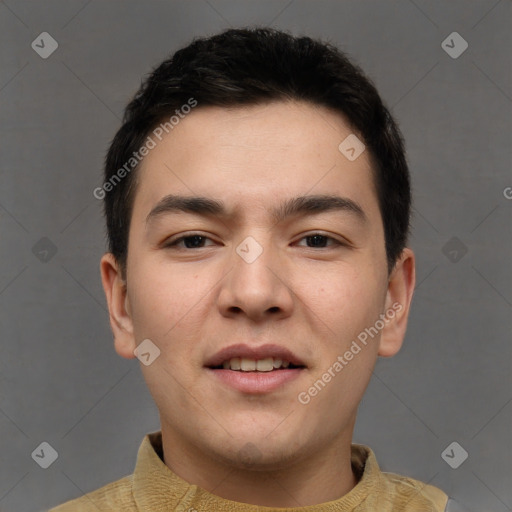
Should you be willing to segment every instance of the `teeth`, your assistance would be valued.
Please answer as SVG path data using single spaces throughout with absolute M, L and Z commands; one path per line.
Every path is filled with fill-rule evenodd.
M 223 363 L 223 368 L 225 369 L 240 370 L 241 368 L 241 359 L 239 358 L 232 358 L 231 360 L 225 361 Z
M 256 363 L 256 367 L 257 371 L 262 371 L 266 372 L 271 371 L 274 369 L 273 362 L 273 358 L 265 358 L 267 359 L 257 360 Z
M 252 371 L 256 370 L 256 362 L 257 361 L 249 359 L 243 358 L 241 360 L 241 370 L 244 371 Z
M 275 369 L 284 368 L 288 368 L 291 362 L 285 361 L 281 359 L 270 357 L 258 360 L 246 358 L 233 358 L 222 363 L 223 369 L 228 369 L 242 371 L 252 371 L 269 372 Z

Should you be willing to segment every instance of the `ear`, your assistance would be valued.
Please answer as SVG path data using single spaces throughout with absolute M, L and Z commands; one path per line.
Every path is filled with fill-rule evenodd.
M 382 357 L 390 357 L 396 354 L 401 348 L 405 335 L 410 307 L 415 286 L 415 257 L 413 251 L 406 247 L 397 261 L 393 270 L 389 278 L 385 304 L 385 312 L 386 324 L 381 333 L 378 355 Z
M 136 358 L 134 352 L 136 345 L 133 333 L 133 325 L 129 305 L 126 283 L 122 276 L 120 267 L 112 253 L 106 253 L 101 259 L 100 266 L 101 278 L 109 309 L 110 323 L 114 338 L 115 351 L 121 356 L 128 359 Z

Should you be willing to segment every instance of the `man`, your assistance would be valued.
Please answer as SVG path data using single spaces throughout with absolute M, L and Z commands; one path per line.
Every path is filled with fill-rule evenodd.
M 142 372 L 160 413 L 161 430 L 147 435 L 140 446 L 135 473 L 52 511 L 257 511 L 263 508 L 309 511 L 445 511 L 448 498 L 441 490 L 413 479 L 381 472 L 371 448 L 351 443 L 356 413 L 378 357 L 396 355 L 404 338 L 415 281 L 415 256 L 407 245 L 411 202 L 409 176 L 400 132 L 368 78 L 338 50 L 330 45 L 268 29 L 232 30 L 194 42 L 161 64 L 147 79 L 126 110 L 125 118 L 107 154 L 104 184 L 93 193 L 104 200 L 110 247 L 101 261 L 101 276 L 108 303 L 116 351 L 124 358 L 140 358 Z

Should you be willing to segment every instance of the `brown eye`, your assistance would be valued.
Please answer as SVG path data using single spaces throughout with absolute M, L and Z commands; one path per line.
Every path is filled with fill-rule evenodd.
M 189 234 L 191 235 L 182 236 L 176 239 L 165 244 L 164 245 L 165 248 L 173 248 L 175 247 L 183 249 L 188 249 L 201 248 L 205 247 L 205 241 L 210 240 L 208 237 L 198 234 Z
M 312 248 L 327 248 L 330 246 L 339 246 L 343 245 L 342 243 L 332 237 L 319 233 L 315 233 L 306 236 L 301 239 L 301 241 L 306 239 L 307 247 Z

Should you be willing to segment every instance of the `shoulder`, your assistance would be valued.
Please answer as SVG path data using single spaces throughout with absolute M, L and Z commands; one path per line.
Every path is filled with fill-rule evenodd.
M 392 496 L 396 507 L 392 510 L 407 512 L 425 511 L 432 512 L 445 512 L 446 507 L 448 500 L 448 496 L 440 489 L 436 487 L 408 477 L 390 473 L 383 472 L 382 475 L 387 492 Z
M 412 478 L 388 472 L 381 471 L 373 451 L 368 446 L 357 444 L 352 444 L 352 467 L 362 473 L 358 484 L 366 495 L 365 504 L 368 510 L 377 510 L 389 512 L 444 512 L 449 498 L 441 489 Z
M 136 507 L 132 492 L 132 483 L 133 475 L 129 475 L 121 479 L 106 485 L 94 491 L 50 509 L 48 512 L 98 512 L 99 509 L 103 512 L 112 512 L 122 510 L 126 512 L 136 511 Z

